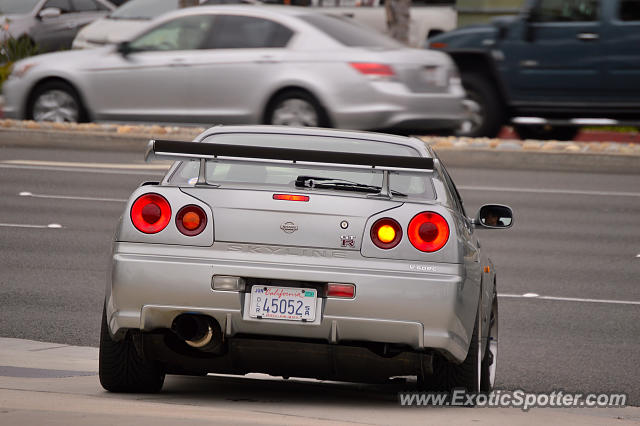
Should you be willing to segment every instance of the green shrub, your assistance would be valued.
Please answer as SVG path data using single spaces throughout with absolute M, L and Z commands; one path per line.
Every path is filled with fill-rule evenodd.
M 23 37 L 16 39 L 11 36 L 0 45 L 0 87 L 5 80 L 9 77 L 13 65 L 16 61 L 38 54 L 38 48 L 30 39 Z

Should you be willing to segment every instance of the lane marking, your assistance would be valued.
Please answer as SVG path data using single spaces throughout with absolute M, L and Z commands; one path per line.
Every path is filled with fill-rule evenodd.
M 50 229 L 59 229 L 63 228 L 62 225 L 54 223 L 46 225 L 38 225 L 22 224 L 0 223 L 0 227 L 12 227 L 23 228 Z
M 84 162 L 68 162 L 48 161 L 26 160 L 8 160 L 0 162 L 0 163 L 10 165 L 46 166 L 51 167 L 65 167 L 82 168 L 105 169 L 119 169 L 152 170 L 167 170 L 170 166 L 170 164 L 160 164 L 122 163 L 106 163 Z
M 545 300 L 563 301 L 572 302 L 597 303 L 611 304 L 634 305 L 640 305 L 640 301 L 615 300 L 601 299 L 577 298 L 566 297 L 544 296 L 537 295 L 536 293 L 526 293 L 522 295 L 514 294 L 508 294 L 500 293 L 497 297 L 508 298 L 527 298 Z
M 146 175 L 159 177 L 163 174 L 160 170 L 155 172 L 149 171 L 129 171 L 119 170 L 97 169 L 78 168 L 62 167 L 32 166 L 26 165 L 0 164 L 0 169 L 14 169 L 37 170 L 55 171 L 74 172 L 86 173 L 103 174 L 132 175 L 138 176 L 142 175 Z
M 461 185 L 457 187 L 466 190 L 480 191 L 513 192 L 547 194 L 583 195 L 598 196 L 608 196 L 631 197 L 640 197 L 640 193 L 628 192 L 606 191 L 569 190 L 563 189 L 546 189 L 524 188 L 496 187 L 468 186 Z
M 36 198 L 51 199 L 77 200 L 84 201 L 94 201 L 113 202 L 117 202 L 122 203 L 127 201 L 127 199 L 106 198 L 88 197 L 75 196 L 57 195 L 35 194 L 24 191 L 26 192 L 21 192 L 17 195 L 24 197 Z

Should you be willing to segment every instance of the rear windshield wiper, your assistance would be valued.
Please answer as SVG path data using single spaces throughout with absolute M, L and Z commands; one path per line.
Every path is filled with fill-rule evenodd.
M 295 187 L 326 189 L 333 189 L 347 191 L 371 193 L 379 193 L 383 187 L 364 184 L 347 180 L 313 176 L 306 176 L 302 175 L 297 177 L 295 183 Z M 408 195 L 392 190 L 391 195 L 405 197 Z

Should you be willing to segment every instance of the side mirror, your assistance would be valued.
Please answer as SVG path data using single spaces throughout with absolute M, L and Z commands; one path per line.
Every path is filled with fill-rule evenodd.
M 493 229 L 505 229 L 513 226 L 513 212 L 510 207 L 503 205 L 498 205 L 490 204 L 488 205 L 483 205 L 478 212 L 474 221 L 474 225 L 477 227 Z
M 116 47 L 116 51 L 122 55 L 123 57 L 127 57 L 132 51 L 131 46 L 130 48 L 129 42 L 125 41 L 125 42 L 118 43 Z
M 54 7 L 47 7 L 49 8 L 42 9 L 38 15 L 40 19 L 48 19 L 52 18 L 59 17 L 62 13 L 61 9 Z

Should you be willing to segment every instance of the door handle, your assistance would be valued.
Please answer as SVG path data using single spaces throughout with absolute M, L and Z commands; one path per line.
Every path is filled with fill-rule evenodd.
M 599 38 L 599 34 L 593 33 L 579 33 L 577 36 L 578 39 L 584 41 L 591 41 L 598 40 Z
M 183 59 L 175 59 L 170 62 L 170 66 L 173 67 L 181 67 L 186 66 L 185 60 Z
M 277 61 L 274 57 L 269 55 L 265 55 L 255 60 L 256 63 L 269 64 L 276 63 Z

